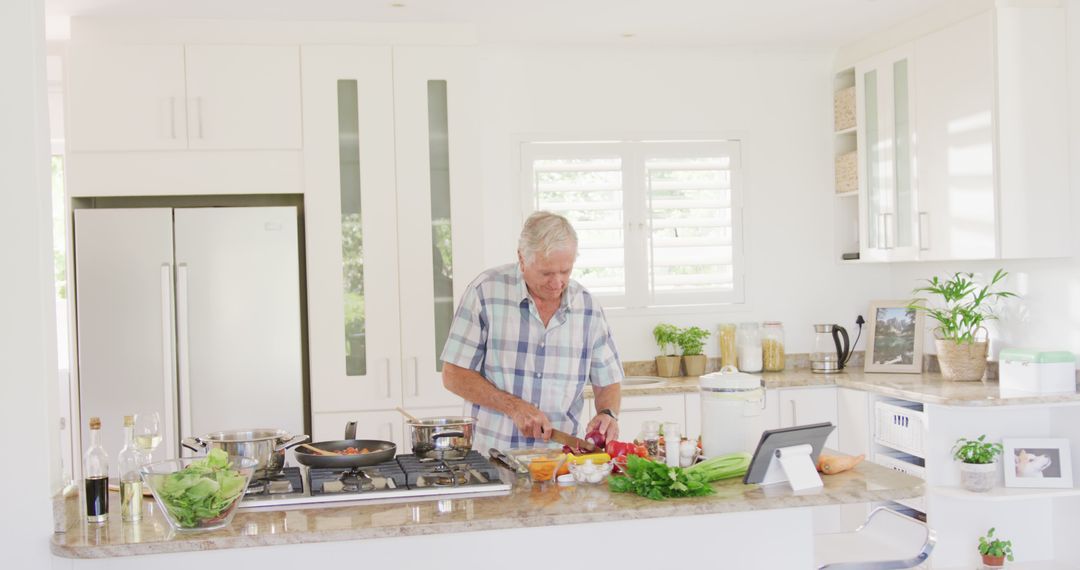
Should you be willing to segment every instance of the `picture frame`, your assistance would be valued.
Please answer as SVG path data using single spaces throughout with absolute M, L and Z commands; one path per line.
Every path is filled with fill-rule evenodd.
M 923 311 L 908 307 L 909 300 L 894 300 L 892 301 L 872 301 L 870 307 L 864 369 L 867 372 L 890 373 L 921 373 L 923 368 L 924 340 L 924 316 Z
M 1072 466 L 1070 440 L 1065 438 L 1027 438 L 1019 439 L 1003 439 L 1003 466 L 1005 486 L 1017 488 L 1073 488 Z

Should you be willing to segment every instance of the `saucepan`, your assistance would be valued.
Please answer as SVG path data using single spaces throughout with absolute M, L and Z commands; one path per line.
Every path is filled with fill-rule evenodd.
M 464 458 L 471 448 L 476 419 L 472 417 L 430 417 L 409 419 L 407 423 L 412 429 L 412 451 L 417 457 L 425 459 L 441 459 L 456 460 Z
M 196 437 L 182 438 L 181 445 L 195 452 L 207 452 L 212 449 L 221 449 L 231 456 L 247 457 L 256 461 L 253 479 L 261 479 L 279 474 L 284 466 L 285 449 L 308 440 L 308 435 L 293 436 L 288 431 L 277 429 L 251 429 L 216 432 Z
M 396 453 L 396 445 L 392 442 L 379 440 L 356 439 L 356 421 L 346 424 L 345 440 L 327 441 L 314 443 L 310 446 L 328 452 L 340 452 L 350 448 L 361 450 L 367 449 L 369 452 L 352 455 L 321 455 L 303 447 L 294 450 L 296 460 L 303 465 L 314 468 L 336 468 L 341 469 L 362 467 L 379 464 L 393 459 Z

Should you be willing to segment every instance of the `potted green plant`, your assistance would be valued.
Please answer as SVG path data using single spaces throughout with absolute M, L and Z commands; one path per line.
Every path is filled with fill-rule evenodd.
M 654 338 L 660 350 L 660 355 L 656 357 L 657 372 L 660 377 L 674 377 L 680 375 L 680 366 L 681 360 L 679 356 L 675 354 L 675 348 L 678 342 L 679 334 L 679 329 L 671 324 L 662 323 L 655 326 L 653 330 Z
M 710 336 L 710 331 L 694 326 L 679 330 L 677 341 L 682 353 L 682 359 L 685 366 L 687 376 L 700 376 L 705 373 L 707 358 L 703 352 L 704 341 Z
M 933 330 L 938 359 L 943 377 L 949 380 L 960 381 L 980 380 L 985 372 L 988 346 L 988 338 L 977 339 L 979 331 L 987 332 L 983 323 L 996 318 L 993 307 L 998 300 L 1016 296 L 1013 292 L 992 290 L 1008 275 L 1005 271 L 999 269 L 988 284 L 981 287 L 975 283 L 974 274 L 957 272 L 949 279 L 941 280 L 936 276 L 926 281 L 927 285 L 914 289 L 913 294 L 926 293 L 940 297 L 941 306 L 931 306 L 928 298 L 915 298 L 908 304 L 909 308 L 923 310 L 939 324 Z
M 1006 559 L 1011 562 L 1014 560 L 1011 541 L 994 538 L 995 528 L 990 528 L 986 535 L 979 538 L 978 550 L 982 557 L 984 566 L 989 567 L 1003 567 Z
M 959 438 L 952 449 L 953 456 L 959 463 L 962 486 L 969 491 L 984 492 L 993 488 L 997 479 L 997 457 L 1003 453 L 1003 446 L 999 443 L 990 443 L 985 441 L 986 435 L 982 434 L 976 439 Z

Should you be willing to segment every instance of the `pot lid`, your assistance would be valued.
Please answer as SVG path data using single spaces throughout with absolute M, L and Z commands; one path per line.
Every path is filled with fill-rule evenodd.
M 1048 363 L 1075 363 L 1075 358 L 1072 352 L 1066 351 L 1044 351 L 1033 349 L 1008 348 L 1010 349 L 1002 349 L 999 354 L 999 362 Z
M 762 378 L 759 376 L 738 371 L 734 366 L 727 366 L 717 372 L 710 373 L 700 377 L 700 385 L 702 389 L 707 390 L 738 391 L 745 391 L 754 390 L 762 388 Z

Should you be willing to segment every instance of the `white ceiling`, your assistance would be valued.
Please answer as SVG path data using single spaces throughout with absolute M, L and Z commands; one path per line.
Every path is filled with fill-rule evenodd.
M 474 24 L 482 43 L 610 43 L 684 46 L 689 45 L 816 49 L 834 49 L 951 0 L 45 0 L 49 38 L 66 39 L 70 17 L 284 20 L 345 20 L 375 22 L 446 22 Z

